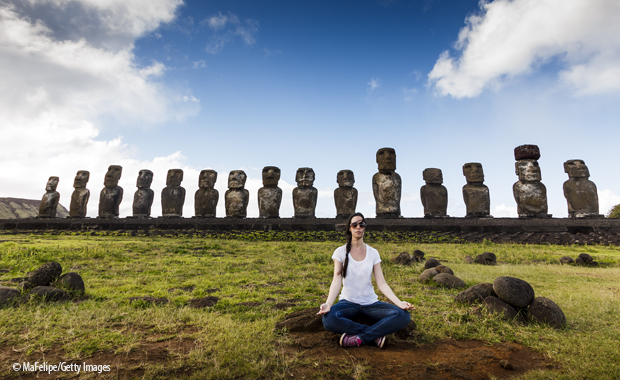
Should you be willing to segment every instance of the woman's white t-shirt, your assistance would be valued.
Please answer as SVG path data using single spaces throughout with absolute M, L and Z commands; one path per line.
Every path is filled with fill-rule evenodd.
M 366 256 L 364 260 L 360 261 L 354 260 L 349 253 L 349 261 L 346 276 L 343 280 L 343 287 L 339 297 L 340 300 L 345 300 L 362 305 L 368 305 L 377 302 L 378 298 L 374 290 L 372 283 L 372 277 L 374 265 L 381 262 L 380 256 L 377 250 L 367 245 L 366 246 Z M 346 244 L 336 249 L 331 258 L 344 264 L 346 255 Z

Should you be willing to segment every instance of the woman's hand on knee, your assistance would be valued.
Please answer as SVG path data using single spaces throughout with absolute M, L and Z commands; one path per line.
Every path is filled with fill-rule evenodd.
M 415 308 L 414 306 L 407 302 L 403 301 L 400 302 L 395 305 L 404 310 L 414 310 Z
M 320 309 L 317 315 L 320 315 L 328 313 L 330 311 L 331 307 L 325 303 L 321 305 L 320 304 Z

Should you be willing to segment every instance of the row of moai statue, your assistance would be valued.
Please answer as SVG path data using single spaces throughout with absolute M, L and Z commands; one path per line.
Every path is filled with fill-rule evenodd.
M 541 172 L 538 163 L 540 152 L 536 145 L 523 145 L 515 148 L 516 170 L 519 180 L 512 187 L 517 206 L 519 218 L 548 218 L 546 188 L 541 181 Z M 383 148 L 378 150 L 376 157 L 378 172 L 372 177 L 372 186 L 376 204 L 376 218 L 401 218 L 400 205 L 402 182 L 396 170 L 396 154 L 393 148 Z M 583 160 L 569 160 L 564 163 L 564 169 L 570 178 L 562 185 L 568 205 L 569 218 L 591 217 L 600 217 L 596 185 L 589 179 L 589 171 Z M 467 182 L 462 188 L 467 218 L 490 218 L 490 195 L 488 187 L 484 183 L 484 175 L 481 163 L 466 163 L 462 170 Z M 428 168 L 423 171 L 424 186 L 419 190 L 426 218 L 447 218 L 448 193 L 443 184 L 442 170 L 434 168 Z M 293 191 L 294 218 L 314 218 L 319 190 L 313 187 L 315 176 L 313 169 L 305 167 L 297 169 L 296 178 L 297 186 Z M 259 218 L 278 218 L 283 192 L 278 186 L 281 172 L 277 166 L 267 166 L 262 171 L 263 187 L 258 190 Z M 229 173 L 225 202 L 226 218 L 246 218 L 250 192 L 245 189 L 246 173 L 240 170 L 234 170 Z M 122 171 L 121 166 L 113 165 L 108 168 L 100 196 L 98 216 L 102 218 L 117 218 L 124 191 L 118 184 Z M 186 193 L 181 184 L 184 175 L 182 169 L 170 169 L 167 174 L 166 186 L 162 191 L 161 197 L 163 218 L 181 218 Z M 202 170 L 199 177 L 199 188 L 195 194 L 195 218 L 214 218 L 220 194 L 214 187 L 218 173 L 213 170 Z M 355 182 L 352 170 L 340 170 L 337 175 L 338 188 L 333 193 L 338 218 L 345 218 L 356 211 L 358 192 L 353 186 Z M 153 171 L 141 170 L 138 175 L 137 186 L 133 202 L 133 218 L 150 218 L 154 192 L 150 188 L 153 178 Z M 70 206 L 70 218 L 85 218 L 90 191 L 85 187 L 89 179 L 89 171 L 77 171 Z M 39 210 L 39 217 L 54 217 L 60 196 L 56 190 L 59 178 L 50 176 Z

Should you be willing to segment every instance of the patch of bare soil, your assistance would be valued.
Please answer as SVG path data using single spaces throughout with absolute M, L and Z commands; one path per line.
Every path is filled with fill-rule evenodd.
M 385 349 L 368 346 L 343 348 L 338 345 L 340 335 L 324 332 L 291 332 L 292 344 L 282 348 L 285 354 L 298 356 L 300 364 L 288 370 L 294 378 L 314 378 L 318 376 L 329 379 L 352 378 L 383 379 L 443 379 L 486 380 L 490 378 L 505 379 L 521 375 L 530 370 L 557 368 L 554 364 L 539 353 L 534 352 L 521 345 L 513 343 L 504 343 L 489 345 L 479 341 L 464 341 L 446 340 L 427 345 L 419 345 L 401 340 L 391 340 Z M 503 359 L 513 366 L 512 370 L 505 369 L 499 364 Z

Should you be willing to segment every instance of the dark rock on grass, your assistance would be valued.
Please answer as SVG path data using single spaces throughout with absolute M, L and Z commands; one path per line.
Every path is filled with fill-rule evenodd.
M 593 257 L 586 253 L 582 253 L 577 257 L 581 258 L 586 265 L 591 264 L 593 261 Z
M 18 290 L 10 287 L 0 286 L 0 304 L 2 304 L 6 302 L 10 302 L 10 301 L 15 299 L 20 296 L 21 292 Z
M 565 257 L 561 257 L 559 260 L 562 265 L 566 264 L 570 264 L 574 263 L 573 259 L 567 256 L 563 256 Z
M 580 257 L 577 257 L 575 260 L 575 264 L 579 266 L 581 266 L 585 265 L 585 264 L 584 260 Z
M 28 277 L 20 277 L 16 278 L 13 278 L 8 281 L 15 283 L 20 283 L 28 280 Z
M 285 316 L 285 320 L 277 323 L 275 328 L 282 329 L 286 328 L 291 332 L 320 332 L 325 331 L 322 322 L 322 315 L 315 314 L 320 310 L 317 308 L 308 308 L 310 309 L 305 309 L 294 312 Z
M 505 360 L 501 360 L 499 364 L 500 364 L 501 367 L 507 370 L 513 370 L 514 368 L 514 367 L 511 362 L 508 362 L 510 361 L 503 359 Z
M 8 273 L 11 271 L 7 269 L 0 269 L 0 274 L 4 273 Z
M 57 286 L 73 291 L 85 293 L 85 286 L 84 282 L 82 278 L 78 273 L 73 272 L 69 272 L 64 274 L 60 277 L 56 283 Z
M 170 301 L 168 299 L 163 297 L 161 298 L 146 296 L 142 296 L 144 297 L 132 297 L 128 298 L 129 302 L 131 303 L 135 301 L 140 301 L 148 303 L 156 304 L 156 305 L 169 303 L 168 302 Z
M 490 297 L 485 298 L 484 302 L 486 307 L 489 312 L 502 315 L 504 320 L 511 321 L 517 317 L 518 313 L 512 306 L 498 298 L 493 296 L 488 296 Z
M 55 287 L 49 286 L 37 286 L 31 290 L 28 294 L 28 298 L 42 298 L 47 301 L 56 301 L 65 300 L 70 298 L 68 293 L 61 289 Z
M 535 294 L 533 289 L 530 284 L 523 280 L 517 278 L 506 276 L 500 276 L 495 279 L 493 285 L 493 289 L 500 299 L 516 307 L 521 308 L 527 307 L 535 298 Z
M 439 261 L 437 259 L 433 258 L 429 258 L 425 263 L 425 269 L 433 268 L 437 266 L 441 265 Z
M 17 287 L 18 289 L 19 290 L 23 292 L 27 292 L 33 288 L 35 287 L 29 282 L 27 281 L 23 281 L 19 283 Z
M 278 310 L 282 310 L 286 309 L 290 307 L 296 306 L 298 304 L 291 302 L 278 302 L 280 303 L 275 303 L 273 306 L 274 309 Z
M 461 279 L 455 276 L 448 273 L 440 273 L 433 277 L 433 281 L 445 287 L 452 288 L 462 288 L 466 286 L 465 282 Z
M 35 287 L 40 286 L 48 286 L 59 277 L 62 273 L 62 267 L 59 263 L 55 262 L 48 262 L 36 270 L 28 277 L 27 281 L 34 285 Z
M 194 308 L 202 308 L 211 307 L 215 305 L 219 300 L 219 298 L 214 296 L 208 296 L 203 298 L 191 299 L 189 302 L 189 307 Z
M 467 255 L 464 260 L 466 264 L 473 264 L 471 263 L 475 262 L 474 258 L 470 257 L 472 256 Z
M 419 281 L 424 282 L 429 280 L 439 274 L 435 268 L 428 268 L 430 269 L 426 269 L 419 277 Z
M 496 263 L 497 259 L 495 254 L 491 252 L 484 252 L 480 255 L 476 256 L 475 260 L 474 261 L 479 264 L 484 265 L 496 265 Z
M 444 265 L 440 265 L 434 268 L 438 273 L 446 273 L 454 275 L 453 271 L 448 267 Z
M 407 326 L 405 328 L 394 333 L 395 336 L 401 339 L 406 339 L 416 337 L 418 336 L 418 332 L 416 331 L 417 327 L 415 322 L 412 319 Z
M 530 318 L 532 321 L 546 324 L 556 328 L 562 328 L 566 323 L 566 319 L 564 314 L 560 307 L 551 300 L 544 297 L 538 297 L 533 300 L 528 309 Z
M 485 298 L 491 296 L 497 296 L 493 289 L 493 285 L 489 283 L 482 283 L 473 286 L 459 293 L 456 297 L 456 301 L 462 303 L 466 303 L 471 304 L 484 302 Z
M 396 264 L 406 265 L 410 265 L 412 263 L 412 259 L 409 253 L 407 252 L 402 252 L 396 257 L 391 259 L 392 262 Z
M 415 250 L 414 250 L 412 259 L 417 262 L 422 262 L 424 259 L 425 253 L 422 251 L 417 249 Z

